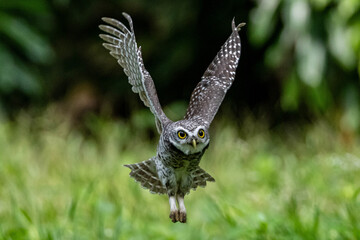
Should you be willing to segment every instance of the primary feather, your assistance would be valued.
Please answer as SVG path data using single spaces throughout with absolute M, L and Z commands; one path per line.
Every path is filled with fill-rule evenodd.
M 231 86 L 234 80 L 237 67 L 241 52 L 241 41 L 238 32 L 244 23 L 239 24 L 236 28 L 234 20 L 232 22 L 232 33 L 215 57 L 203 75 L 201 80 L 194 90 L 191 96 L 189 105 L 184 119 L 191 119 L 200 121 L 209 126 L 218 110 L 224 98 L 227 91 Z
M 159 133 L 161 133 L 164 124 L 170 121 L 169 120 L 164 113 L 161 107 L 156 91 L 154 83 L 150 75 L 144 66 L 140 47 L 138 48 L 136 42 L 132 19 L 128 14 L 124 13 L 122 14 L 128 21 L 130 27 L 130 31 L 122 22 L 111 18 L 102 18 L 103 21 L 110 25 L 100 25 L 99 28 L 108 34 L 99 34 L 99 36 L 108 43 L 103 43 L 103 46 L 110 51 L 110 54 L 118 60 L 119 65 L 123 68 L 124 72 L 128 77 L 129 82 L 132 86 L 133 92 L 138 93 L 145 106 L 149 107 L 152 113 L 155 115 L 156 123 Z

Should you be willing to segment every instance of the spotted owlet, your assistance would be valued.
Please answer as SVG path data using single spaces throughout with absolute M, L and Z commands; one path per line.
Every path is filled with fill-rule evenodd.
M 199 163 L 210 142 L 209 129 L 211 123 L 222 102 L 227 91 L 233 83 L 241 51 L 241 43 L 238 31 L 246 24 L 242 23 L 236 26 L 233 19 L 232 24 L 232 33 L 209 66 L 191 95 L 189 107 L 183 120 L 174 122 L 167 118 L 161 107 L 152 78 L 144 66 L 140 48 L 136 42 L 132 19 L 128 14 L 123 13 L 129 24 L 130 30 L 120 21 L 110 18 L 101 18 L 109 25 L 100 25 L 99 28 L 108 34 L 100 34 L 101 38 L 106 41 L 103 45 L 118 62 L 126 74 L 134 92 L 139 94 L 141 99 L 155 116 L 156 127 L 160 135 L 156 156 L 139 163 L 124 165 L 131 169 L 130 176 L 140 183 L 142 187 L 149 189 L 151 193 L 167 194 L 169 198 L 170 210 L 170 219 L 174 222 L 186 223 L 186 211 L 184 203 L 184 196 L 189 193 L 191 188 L 195 190 L 198 186 L 205 187 L 207 181 L 214 182 L 215 180 L 212 176 L 199 167 Z

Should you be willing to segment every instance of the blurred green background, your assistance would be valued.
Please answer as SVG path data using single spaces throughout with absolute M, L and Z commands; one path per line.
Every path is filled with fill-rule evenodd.
M 304 0 L 204 1 L 177 0 L 173 1 L 117 0 L 0 0 L 0 239 L 274 239 L 360 239 L 360 80 L 360 2 L 356 0 Z M 174 120 L 181 119 L 185 112 L 190 95 L 206 68 L 231 32 L 231 20 L 248 23 L 241 31 L 242 51 L 235 82 L 229 91 L 212 127 L 212 143 L 200 165 L 216 178 L 217 182 L 190 194 L 186 200 L 190 222 L 186 225 L 172 224 L 168 218 L 168 205 L 166 196 L 151 195 L 128 178 L 128 171 L 121 165 L 146 160 L 155 154 L 158 137 L 152 114 L 132 92 L 122 69 L 101 45 L 98 26 L 104 16 L 123 20 L 122 11 L 132 15 L 138 43 L 142 48 L 145 65 L 154 80 L 160 101 L 169 117 Z

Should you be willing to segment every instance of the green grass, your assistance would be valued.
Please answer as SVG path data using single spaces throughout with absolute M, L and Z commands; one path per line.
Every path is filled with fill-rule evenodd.
M 51 113 L 35 119 L 23 115 L 14 123 L 0 122 L 0 239 L 288 239 L 360 239 L 360 157 L 359 139 L 354 139 L 351 145 L 345 144 L 340 135 L 326 123 L 319 122 L 309 126 L 295 127 L 283 126 L 269 130 L 265 124 L 250 120 L 245 121 L 239 129 L 230 120 L 216 122 L 213 127 L 211 144 L 200 165 L 216 178 L 216 183 L 209 183 L 205 189 L 201 188 L 185 197 L 188 214 L 188 224 L 172 223 L 168 217 L 169 209 L 167 197 L 149 193 L 128 177 L 129 169 L 122 167 L 126 163 L 133 163 L 148 159 L 155 154 L 157 137 L 150 139 L 145 127 L 137 126 L 135 120 L 128 123 L 93 118 L 86 122 L 90 130 L 87 138 Z

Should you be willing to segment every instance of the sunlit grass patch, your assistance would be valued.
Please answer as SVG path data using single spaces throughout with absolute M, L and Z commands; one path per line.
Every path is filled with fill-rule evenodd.
M 358 139 L 350 146 L 345 146 L 337 136 L 336 131 L 323 122 L 295 129 L 286 127 L 269 130 L 266 124 L 247 120 L 240 129 L 230 120 L 216 122 L 211 133 L 212 141 L 209 149 L 202 159 L 201 166 L 216 179 L 216 183 L 209 183 L 205 189 L 201 188 L 185 197 L 189 220 L 188 224 L 174 224 L 168 219 L 169 209 L 167 197 L 151 194 L 128 177 L 129 171 L 121 165 L 146 160 L 156 153 L 157 137 L 149 138 L 147 132 L 156 130 L 145 128 L 140 132 L 128 123 L 91 117 L 86 124 L 90 134 L 82 134 L 65 122 L 46 116 L 35 119 L 23 115 L 16 123 L 2 122 L 0 126 L 0 238 L 5 239 L 195 239 L 360 239 L 360 152 Z

